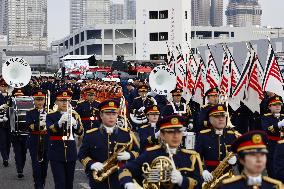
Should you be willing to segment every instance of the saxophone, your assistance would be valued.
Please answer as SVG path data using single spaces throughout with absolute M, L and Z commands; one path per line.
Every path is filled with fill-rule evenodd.
M 117 157 L 119 153 L 124 151 L 130 147 L 132 143 L 132 136 L 130 140 L 128 143 L 122 145 L 122 144 L 117 143 L 114 149 L 115 149 L 113 155 L 109 158 L 103 163 L 104 166 L 102 170 L 100 171 L 95 171 L 95 170 L 92 172 L 93 178 L 96 182 L 101 182 L 103 181 L 119 169 L 119 167 L 117 163 Z M 117 150 L 116 150 L 120 144 L 121 145 L 123 146 Z
M 224 179 L 228 177 L 232 177 L 232 175 L 229 170 L 229 172 L 224 174 L 225 169 L 229 166 L 228 160 L 234 156 L 234 153 L 232 152 L 230 152 L 216 168 L 216 169 L 212 172 L 213 178 L 210 182 L 206 182 L 202 185 L 202 189 L 213 189 L 217 188 L 217 187 L 220 183 Z

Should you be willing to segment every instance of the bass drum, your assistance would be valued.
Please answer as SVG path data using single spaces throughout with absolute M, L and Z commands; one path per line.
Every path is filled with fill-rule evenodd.
M 35 107 L 33 98 L 28 96 L 22 96 L 18 97 L 12 97 L 11 101 L 12 105 L 9 109 L 10 120 L 11 132 L 15 134 L 24 135 L 28 135 L 28 130 L 27 126 L 25 122 L 26 112 L 31 109 Z

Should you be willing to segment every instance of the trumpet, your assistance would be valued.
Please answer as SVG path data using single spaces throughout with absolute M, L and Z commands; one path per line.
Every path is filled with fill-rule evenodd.
M 73 134 L 73 128 L 72 124 L 73 126 L 72 119 L 72 112 L 73 110 L 71 104 L 69 103 L 67 107 L 67 118 L 66 131 L 66 135 L 65 135 L 61 138 L 65 141 L 66 140 L 75 140 Z

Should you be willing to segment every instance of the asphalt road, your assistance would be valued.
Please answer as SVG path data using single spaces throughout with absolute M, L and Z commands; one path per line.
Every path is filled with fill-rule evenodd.
M 22 179 L 18 179 L 15 165 L 13 148 L 11 148 L 10 158 L 8 167 L 4 167 L 2 163 L 2 158 L 0 161 L 0 189 L 33 189 L 33 184 L 32 169 L 30 156 L 28 151 L 27 155 L 27 159 L 26 164 L 24 170 L 24 178 Z M 74 185 L 73 189 L 87 189 L 89 188 L 88 184 L 88 180 L 84 172 L 83 167 L 80 162 L 77 161 L 75 173 Z M 45 189 L 54 189 L 54 183 L 52 174 L 50 166 L 49 165 L 48 172 L 48 173 L 46 181 L 46 185 Z

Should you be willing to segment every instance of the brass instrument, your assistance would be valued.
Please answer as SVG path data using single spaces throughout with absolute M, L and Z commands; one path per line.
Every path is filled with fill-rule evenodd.
M 125 144 L 117 143 L 115 146 L 113 155 L 106 160 L 103 164 L 104 166 L 102 170 L 100 171 L 96 171 L 94 170 L 92 174 L 93 175 L 93 179 L 97 182 L 101 182 L 108 178 L 108 177 L 119 169 L 119 167 L 117 163 L 117 157 L 119 153 L 124 151 L 130 147 L 133 141 L 132 136 L 131 139 L 128 143 Z M 123 146 L 122 147 L 118 149 L 119 146 Z
M 174 169 L 176 169 L 175 162 L 174 164 L 173 156 L 170 152 L 168 144 L 165 144 L 169 154 L 169 157 L 164 156 L 160 156 L 156 158 L 152 161 L 150 166 L 148 163 L 144 163 L 142 167 L 142 170 L 145 176 L 145 178 L 143 181 L 143 188 L 146 189 L 158 189 L 162 186 L 163 186 L 169 189 L 173 188 L 174 185 L 171 182 L 171 174 Z
M 70 140 L 75 140 L 73 135 L 72 116 L 72 111 L 73 111 L 72 107 L 70 103 L 68 103 L 67 110 L 67 115 L 68 119 L 67 117 L 66 131 L 66 135 L 65 135 L 62 137 L 63 141 Z
M 202 189 L 213 189 L 218 188 L 219 185 L 224 179 L 229 178 L 233 176 L 232 172 L 230 171 L 224 174 L 225 169 L 229 166 L 229 162 L 228 164 L 229 159 L 233 157 L 234 155 L 233 151 L 232 153 L 231 151 L 216 168 L 212 173 L 213 177 L 213 178 L 210 182 L 206 182 L 202 185 Z

